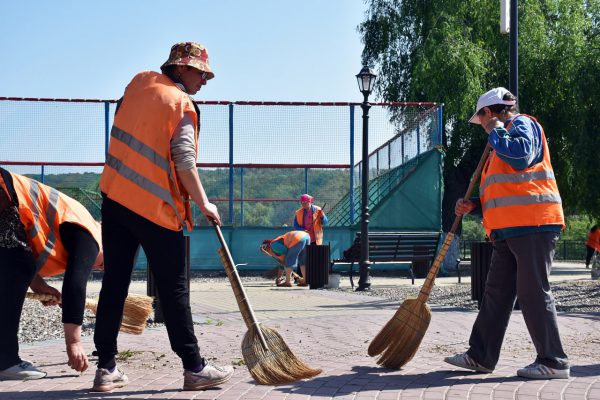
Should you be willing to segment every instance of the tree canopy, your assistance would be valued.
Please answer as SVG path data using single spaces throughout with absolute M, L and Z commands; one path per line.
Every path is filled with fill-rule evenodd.
M 498 0 L 367 0 L 368 10 L 364 21 L 358 28 L 364 42 L 363 63 L 374 66 L 377 72 L 376 91 L 384 101 L 434 101 L 444 103 L 445 128 L 444 145 L 446 149 L 444 211 L 444 228 L 448 229 L 454 218 L 452 210 L 456 199 L 463 195 L 485 145 L 486 135 L 481 128 L 466 122 L 475 110 L 477 98 L 486 91 L 497 86 L 509 87 L 509 36 L 499 33 L 500 7 Z M 600 0 L 520 0 L 519 8 L 519 107 L 522 112 L 535 116 L 545 129 L 564 207 L 567 213 L 585 213 L 600 218 L 600 173 L 598 152 L 600 148 L 600 115 L 593 107 L 600 105 Z

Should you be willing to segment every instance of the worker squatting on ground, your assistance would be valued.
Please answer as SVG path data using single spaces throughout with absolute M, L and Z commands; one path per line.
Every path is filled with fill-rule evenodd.
M 279 286 L 288 287 L 292 287 L 291 278 L 293 270 L 299 264 L 304 266 L 306 254 L 306 247 L 310 242 L 310 237 L 308 233 L 303 231 L 290 231 L 271 240 L 265 240 L 260 247 L 261 251 L 271 256 L 277 260 L 279 264 L 285 268 L 285 278 L 284 282 L 277 281 Z M 307 286 L 303 279 L 298 286 Z

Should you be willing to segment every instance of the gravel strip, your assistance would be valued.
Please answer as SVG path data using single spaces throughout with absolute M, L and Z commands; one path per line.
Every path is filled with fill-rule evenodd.
M 43 307 L 39 301 L 26 300 L 23 309 L 19 331 L 19 342 L 24 343 L 63 338 L 63 329 L 61 319 L 61 309 L 57 307 Z M 556 300 L 557 311 L 572 313 L 600 313 L 600 281 L 581 280 L 554 283 L 550 284 Z M 451 285 L 435 286 L 430 296 L 428 303 L 434 305 L 453 307 L 464 309 L 477 309 L 477 302 L 471 300 L 471 288 L 469 284 L 457 284 Z M 391 287 L 374 287 L 370 292 L 353 292 L 367 296 L 376 296 L 400 302 L 409 297 L 414 297 L 418 292 L 418 287 L 404 285 Z M 215 281 L 223 281 L 227 279 L 223 273 L 193 274 L 191 284 L 200 284 Z M 93 333 L 95 321 L 93 314 L 86 310 L 82 327 L 82 335 L 89 335 Z M 243 281 L 266 281 L 261 275 L 244 273 Z M 344 292 L 351 292 L 350 288 L 331 289 Z M 145 276 L 138 276 L 133 279 L 145 280 Z M 149 326 L 160 326 L 150 321 Z
M 600 281 L 582 280 L 563 281 L 551 284 L 551 289 L 556 301 L 556 308 L 558 312 L 579 313 L 600 313 Z M 454 285 L 434 286 L 427 304 L 433 305 L 454 307 L 473 310 L 477 310 L 477 302 L 471 299 L 471 284 L 458 284 Z M 409 297 L 416 297 L 419 288 L 407 286 L 397 286 L 395 287 L 375 288 L 367 292 L 353 292 L 362 295 L 381 297 L 400 302 Z M 336 290 L 347 292 L 351 291 L 350 287 Z

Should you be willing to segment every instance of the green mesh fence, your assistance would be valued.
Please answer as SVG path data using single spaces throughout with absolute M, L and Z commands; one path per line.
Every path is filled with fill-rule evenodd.
M 271 262 L 255 251 L 261 241 L 290 229 L 300 194 L 308 192 L 315 197 L 317 205 L 323 206 L 331 221 L 325 237 L 331 232 L 332 253 L 349 246 L 360 219 L 362 111 L 358 103 L 295 103 L 199 102 L 201 113 L 198 165 L 201 178 L 210 200 L 218 206 L 226 229 L 231 229 L 232 252 L 251 266 L 263 267 Z M 30 176 L 58 189 L 84 204 L 96 218 L 100 218 L 100 197 L 98 185 L 115 111 L 115 100 L 61 100 L 0 98 L 0 166 L 14 172 Z M 436 149 L 441 139 L 441 107 L 433 103 L 373 104 L 369 112 L 369 205 L 371 212 L 371 227 L 385 229 L 440 229 L 441 172 L 442 156 Z M 192 231 L 193 268 L 213 268 L 219 264 L 216 255 L 204 241 L 210 237 L 205 219 L 194 206 L 197 230 Z

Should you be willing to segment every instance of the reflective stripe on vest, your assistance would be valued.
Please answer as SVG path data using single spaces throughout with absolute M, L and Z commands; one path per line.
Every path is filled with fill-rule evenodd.
M 80 203 L 55 189 L 29 178 L 16 174 L 11 173 L 13 185 L 18 201 L 19 217 L 26 230 L 28 244 L 33 253 L 38 273 L 43 276 L 51 276 L 64 273 L 68 256 L 60 237 L 59 227 L 62 223 L 67 222 L 78 225 L 87 231 L 93 238 L 101 249 L 101 238 L 100 225 Z
M 532 204 L 553 203 L 561 203 L 561 199 L 560 195 L 556 194 L 531 194 L 533 195 L 513 196 L 508 196 L 489 200 L 482 204 L 485 209 L 489 209 L 514 205 L 528 205 Z
M 54 228 L 56 220 L 58 200 L 59 194 L 57 190 L 50 188 L 49 199 L 49 205 L 46 207 L 45 218 L 50 229 L 42 250 L 38 255 L 36 261 L 36 268 L 38 272 L 46 263 L 51 253 L 55 248 L 57 240 L 57 236 Z M 33 206 L 38 208 L 33 214 L 34 216 L 34 225 L 27 233 L 30 241 L 38 235 L 39 218 L 43 211 L 39 207 L 37 202 L 40 194 L 40 187 L 38 182 L 32 181 L 29 190 L 29 194 L 32 200 Z
M 174 202 L 171 192 L 166 190 L 159 185 L 147 179 L 125 165 L 118 159 L 107 153 L 106 160 L 106 164 L 112 167 L 120 175 L 124 178 L 129 180 L 138 186 L 169 204 L 174 210 L 180 225 L 183 226 L 184 222 Z M 136 152 L 147 159 L 167 173 L 171 182 L 173 187 L 177 187 L 172 175 L 169 161 L 149 147 L 134 137 L 115 126 L 111 128 L 111 137 L 121 141 L 132 150 Z
M 115 116 L 107 158 L 100 182 L 100 188 L 109 198 L 148 220 L 160 226 L 177 231 L 186 226 L 190 230 L 193 224 L 190 206 L 190 197 L 182 183 L 179 181 L 171 155 L 171 140 L 184 115 L 192 116 L 194 123 L 194 146 L 197 157 L 198 143 L 197 111 L 192 99 L 163 74 L 148 71 L 137 74 L 128 85 L 119 108 Z
M 285 247 L 289 249 L 291 248 L 299 242 L 307 237 L 309 237 L 309 234 L 305 232 L 301 231 L 291 231 L 279 237 L 283 237 L 284 245 Z
M 482 174 L 480 188 L 480 196 L 483 213 L 483 225 L 489 237 L 491 230 L 523 226 L 562 225 L 564 228 L 564 218 L 561 199 L 550 160 L 550 156 L 544 131 L 534 118 L 520 113 L 515 119 L 522 116 L 532 119 L 540 129 L 543 157 L 542 161 L 524 170 L 516 170 L 502 159 L 493 151 L 486 163 Z M 505 127 L 509 129 L 514 119 Z
M 500 183 L 519 183 L 531 181 L 536 180 L 556 180 L 553 171 L 541 170 L 543 171 L 524 172 L 520 172 L 513 174 L 497 174 L 487 177 L 482 187 L 480 187 L 480 195 L 484 194 L 485 188 L 493 184 Z

